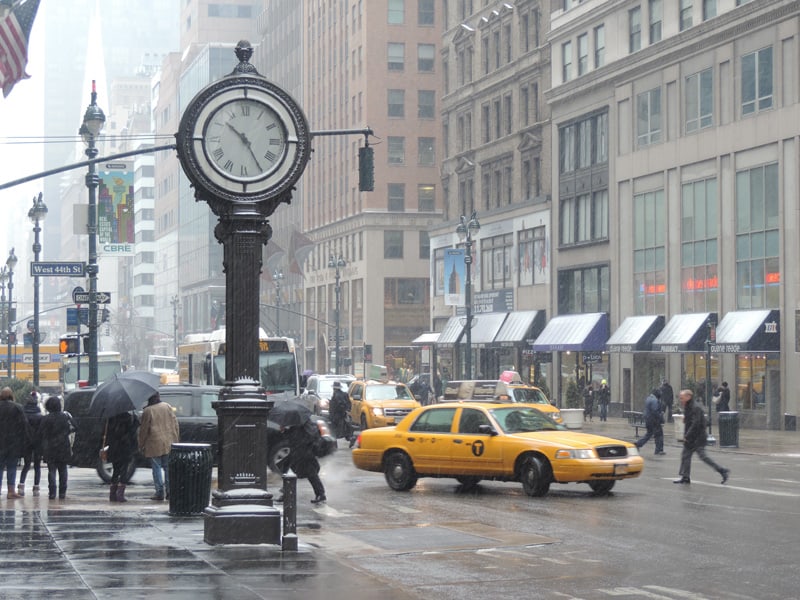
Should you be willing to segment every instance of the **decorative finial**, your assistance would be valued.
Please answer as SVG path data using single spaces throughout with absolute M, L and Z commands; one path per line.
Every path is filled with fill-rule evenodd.
M 259 75 L 256 69 L 249 61 L 253 53 L 253 49 L 249 41 L 245 40 L 240 40 L 237 44 L 235 50 L 236 57 L 240 62 L 234 69 L 230 75 Z

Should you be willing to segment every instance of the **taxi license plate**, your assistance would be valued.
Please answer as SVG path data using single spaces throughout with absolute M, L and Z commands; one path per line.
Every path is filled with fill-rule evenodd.
M 628 473 L 628 465 L 626 464 L 615 464 L 614 467 L 614 474 L 617 475 L 623 475 Z

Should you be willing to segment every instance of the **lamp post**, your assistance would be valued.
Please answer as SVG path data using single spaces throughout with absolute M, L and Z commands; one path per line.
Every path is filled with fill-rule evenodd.
M 712 434 L 712 415 L 713 411 L 712 396 L 711 365 L 711 346 L 716 340 L 716 330 L 714 322 L 710 316 L 707 322 L 707 337 L 705 343 L 706 374 L 705 383 L 705 400 L 708 410 L 708 435 L 707 444 L 714 445 L 716 441 Z
M 173 309 L 173 348 L 174 354 L 177 358 L 178 350 L 178 310 L 180 306 L 180 301 L 178 295 L 173 295 L 170 301 Z
M 473 211 L 469 221 L 463 214 L 460 218 L 460 222 L 456 229 L 456 232 L 461 240 L 465 245 L 465 255 L 464 260 L 466 269 L 465 276 L 465 309 L 466 315 L 465 332 L 466 336 L 465 353 L 465 375 L 466 379 L 472 379 L 472 349 L 471 339 L 472 317 L 472 298 L 471 275 L 472 253 L 473 235 L 478 233 L 480 229 L 480 225 L 475 211 Z
M 90 162 L 85 180 L 89 192 L 88 227 L 89 242 L 87 272 L 89 280 L 89 304 L 88 319 L 89 335 L 88 339 L 89 369 L 89 386 L 94 386 L 98 384 L 98 374 L 97 353 L 98 349 L 97 330 L 97 277 L 98 273 L 97 256 L 97 212 L 96 191 L 99 184 L 99 178 L 96 173 L 95 162 Z M 105 115 L 96 103 L 97 96 L 95 80 L 92 81 L 91 101 L 84 114 L 83 123 L 78 131 L 87 147 L 85 153 L 90 161 L 97 157 L 96 140 L 105 123 Z
M 33 363 L 33 384 L 35 388 L 39 388 L 40 378 L 39 345 L 40 340 L 39 325 L 39 301 L 40 287 L 38 275 L 34 275 L 34 305 L 32 341 Z M 42 247 L 40 242 L 41 222 L 43 222 L 48 212 L 47 207 L 42 200 L 42 193 L 40 192 L 38 197 L 34 197 L 32 207 L 29 209 L 28 216 L 33 224 L 34 240 L 33 246 L 34 258 L 34 263 L 38 263 Z
M 12 375 L 12 359 L 11 355 L 12 349 L 12 328 L 13 322 L 12 309 L 13 271 L 17 264 L 18 260 L 14 252 L 14 248 L 12 248 L 7 259 L 6 264 L 8 280 L 8 308 L 6 313 L 7 323 L 7 375 L 10 379 Z
M 280 324 L 280 306 L 281 302 L 280 289 L 280 283 L 284 278 L 284 276 L 281 269 L 278 269 L 273 272 L 273 279 L 275 283 L 276 291 L 276 333 L 279 337 L 281 335 Z
M 341 297 L 340 274 L 340 269 L 346 266 L 347 263 L 341 255 L 334 257 L 332 254 L 329 259 L 328 267 L 335 270 L 335 370 L 335 374 L 339 374 L 340 358 L 340 303 Z
M 6 283 L 8 280 L 8 274 L 6 266 L 4 264 L 0 270 L 0 311 L 2 311 L 2 322 L 0 326 L 3 332 L 7 334 L 8 312 L 8 307 L 6 304 L 5 291 L 6 287 Z M 7 359 L 10 360 L 10 355 Z

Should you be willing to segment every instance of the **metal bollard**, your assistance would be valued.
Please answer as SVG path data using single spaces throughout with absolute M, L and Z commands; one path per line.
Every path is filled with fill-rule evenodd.
M 297 496 L 296 491 L 297 477 L 291 469 L 282 476 L 283 482 L 283 534 L 281 542 L 282 551 L 288 552 L 289 551 L 296 552 L 298 549 L 297 526 Z

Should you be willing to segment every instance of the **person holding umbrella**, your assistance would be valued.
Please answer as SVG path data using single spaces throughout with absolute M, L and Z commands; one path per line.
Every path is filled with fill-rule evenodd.
M 134 411 L 120 413 L 109 418 L 106 424 L 107 459 L 112 465 L 112 471 L 109 498 L 110 502 L 126 502 L 125 494 L 126 484 L 124 477 L 133 458 L 138 445 L 137 432 L 140 423 Z
M 323 442 L 318 426 L 311 418 L 311 411 L 303 405 L 290 401 L 282 401 L 275 404 L 268 418 L 279 425 L 282 432 L 286 432 L 286 439 L 290 449 L 288 464 L 298 478 L 307 478 L 315 494 L 312 504 L 326 503 L 326 494 L 324 486 L 319 475 L 320 467 L 316 454 Z M 282 496 L 276 500 L 282 502 Z

